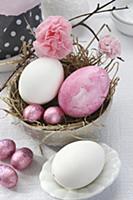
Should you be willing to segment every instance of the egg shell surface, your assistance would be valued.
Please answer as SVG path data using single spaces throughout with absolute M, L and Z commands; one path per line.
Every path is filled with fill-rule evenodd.
M 70 144 L 61 149 L 55 156 L 53 160 L 51 170 L 54 177 L 57 183 L 65 188 L 70 189 L 78 189 L 83 187 L 89 184 L 95 180 L 100 174 L 102 171 L 104 167 L 105 161 L 105 153 L 102 147 L 98 144 L 94 142 L 90 141 L 79 141 Z
M 79 69 L 71 74 L 63 83 L 60 89 L 58 97 L 59 104 L 62 109 L 64 113 L 72 117 L 84 117 L 88 116 L 98 110 L 103 103 L 109 91 L 110 81 L 110 79 L 107 72 L 103 68 L 95 66 L 88 66 Z
M 29 64 L 23 71 L 20 77 L 19 82 L 19 93 L 22 99 L 29 104 L 43 104 L 47 103 L 53 99 L 54 99 L 57 94 L 60 87 L 64 79 L 64 71 L 62 65 L 58 60 L 45 57 L 41 58 L 39 58 Z

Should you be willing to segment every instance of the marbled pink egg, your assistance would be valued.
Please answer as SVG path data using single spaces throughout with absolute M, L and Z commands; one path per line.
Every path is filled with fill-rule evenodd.
M 65 80 L 60 89 L 58 98 L 59 104 L 62 109 L 64 113 L 72 117 L 84 117 L 89 115 L 93 113 L 100 108 L 108 94 L 109 90 L 110 83 L 110 79 L 107 72 L 102 68 L 95 66 L 86 66 L 88 67 L 81 68 L 74 72 Z

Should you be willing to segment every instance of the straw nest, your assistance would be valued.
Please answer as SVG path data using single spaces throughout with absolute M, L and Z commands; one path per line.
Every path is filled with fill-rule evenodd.
M 33 127 L 39 128 L 39 130 L 47 131 L 74 130 L 82 127 L 92 122 L 98 118 L 104 113 L 108 106 L 115 92 L 115 89 L 118 82 L 117 71 L 118 71 L 119 63 L 113 60 L 107 60 L 101 53 L 94 49 L 89 50 L 81 45 L 78 40 L 74 40 L 74 52 L 69 55 L 68 55 L 66 59 L 61 60 L 62 63 L 64 68 L 65 74 L 65 78 L 71 74 L 73 72 L 78 69 L 82 67 L 93 65 L 102 66 L 106 69 L 109 74 L 111 74 L 111 78 L 110 87 L 108 95 L 103 104 L 96 112 L 84 118 L 72 118 L 68 116 L 66 116 L 64 120 L 61 124 L 55 125 L 48 125 L 43 122 L 45 121 L 39 121 L 32 123 L 30 123 L 26 121 L 24 121 L 23 116 L 23 111 L 24 109 L 27 105 L 21 98 L 19 94 L 18 88 L 18 84 L 19 78 L 23 70 L 27 65 L 29 63 L 33 60 L 37 58 L 34 53 L 32 46 L 25 44 L 23 45 L 21 59 L 16 70 L 13 74 L 8 83 L 8 88 L 9 96 L 3 99 L 8 105 L 10 109 L 5 111 L 7 112 Z M 58 105 L 58 102 L 56 97 L 55 99 L 46 105 L 45 104 L 45 108 L 50 106 Z

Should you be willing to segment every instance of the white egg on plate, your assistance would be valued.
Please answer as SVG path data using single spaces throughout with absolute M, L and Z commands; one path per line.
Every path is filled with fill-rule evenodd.
M 91 183 L 99 176 L 102 171 L 104 167 L 105 161 L 105 153 L 102 147 L 102 146 L 95 142 L 89 141 L 79 141 L 70 144 L 62 148 L 55 156 L 53 160 L 51 168 L 52 174 L 54 178 L 57 183 L 65 188 L 70 189 L 78 189 L 86 186 Z
M 61 62 L 55 59 L 50 58 L 46 57 L 42 57 L 44 58 L 39 58 L 32 62 L 28 65 L 26 66 L 21 75 L 19 81 L 19 93 L 22 99 L 29 104 L 44 104 L 49 102 L 53 99 L 55 98 L 62 83 L 64 79 L 64 70 L 62 65 Z

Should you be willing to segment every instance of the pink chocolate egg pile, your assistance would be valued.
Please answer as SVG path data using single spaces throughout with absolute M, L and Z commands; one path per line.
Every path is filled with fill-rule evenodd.
M 89 66 L 87 67 L 81 68 L 74 72 L 65 80 L 60 89 L 58 97 L 59 104 L 62 109 L 66 115 L 73 117 L 84 117 L 89 115 L 93 113 L 100 108 L 100 107 L 103 103 L 109 91 L 110 81 L 108 74 L 105 69 L 95 66 Z
M 0 185 L 1 185 L 7 188 L 11 188 L 15 187 L 18 181 L 18 176 L 16 171 L 15 170 L 15 169 L 19 170 L 23 170 L 25 169 L 32 163 L 33 159 L 33 152 L 28 148 L 24 147 L 17 150 L 16 149 L 16 145 L 14 141 L 10 139 L 2 139 L 4 140 L 0 140 L 0 160 L 4 160 L 8 158 L 10 158 L 10 165 L 4 164 L 6 163 L 1 163 L 0 166 Z
M 23 114 L 23 119 L 27 121 L 28 122 L 33 122 L 37 121 L 44 120 L 45 123 L 53 125 L 57 124 L 62 122 L 64 118 L 64 114 L 60 107 L 58 106 L 52 106 L 46 109 L 45 109 L 40 105 L 36 104 L 32 104 L 30 105 L 29 105 L 24 109 Z

